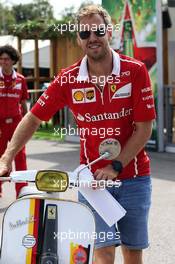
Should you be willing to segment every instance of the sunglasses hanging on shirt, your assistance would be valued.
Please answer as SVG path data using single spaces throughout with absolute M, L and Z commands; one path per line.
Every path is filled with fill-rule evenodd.
M 94 33 L 97 37 L 104 37 L 106 33 L 106 29 L 104 26 L 103 28 L 99 28 L 95 30 L 90 31 L 90 30 L 81 31 L 80 30 L 79 35 L 82 40 L 88 39 L 93 31 Z

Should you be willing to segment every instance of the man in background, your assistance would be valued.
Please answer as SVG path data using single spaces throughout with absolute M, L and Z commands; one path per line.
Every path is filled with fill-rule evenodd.
M 21 120 L 23 116 L 27 113 L 27 108 L 26 99 L 28 98 L 27 87 L 26 82 L 24 78 L 21 74 L 17 73 L 13 67 L 18 61 L 20 57 L 19 52 L 10 45 L 0 46 L 0 157 L 2 156 L 7 147 L 8 142 L 10 141 L 15 130 L 18 124 Z M 26 161 L 25 146 L 16 156 L 14 160 L 15 162 L 15 166 L 16 170 L 26 170 L 27 168 Z M 18 183 L 16 185 L 16 196 L 18 196 L 20 189 L 26 184 Z M 2 183 L 0 183 L 0 198 L 2 195 Z

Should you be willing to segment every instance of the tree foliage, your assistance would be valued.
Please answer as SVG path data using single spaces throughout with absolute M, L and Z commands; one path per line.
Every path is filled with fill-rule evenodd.
M 5 34 L 3 35 L 8 34 L 9 28 L 9 26 L 15 23 L 15 19 L 12 13 L 11 12 L 10 8 L 9 8 L 5 6 L 0 3 L 0 33 Z
M 28 20 L 41 20 L 39 19 L 49 20 L 53 18 L 53 8 L 48 1 L 49 0 L 35 0 L 32 2 L 27 4 L 23 4 L 13 5 L 12 10 L 12 12 L 15 18 L 16 24 L 25 22 Z
M 65 8 L 61 15 L 61 20 L 56 20 L 53 15 L 53 7 L 50 5 L 49 0 L 31 0 L 31 3 L 25 4 L 16 4 L 11 7 L 11 9 L 4 7 L 0 4 L 0 14 L 4 14 L 4 16 L 1 15 L 0 20 L 1 21 L 0 26 L 0 30 L 1 34 L 8 33 L 26 39 L 35 38 L 46 39 L 67 37 L 71 38 L 75 38 L 76 34 L 73 30 L 66 30 L 61 34 L 59 28 L 63 25 L 67 26 L 74 23 L 75 14 L 75 10 L 73 6 Z M 90 0 L 87 0 L 82 3 L 80 7 L 94 3 Z

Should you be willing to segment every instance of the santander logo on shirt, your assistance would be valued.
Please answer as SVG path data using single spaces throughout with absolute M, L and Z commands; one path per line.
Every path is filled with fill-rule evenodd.
M 123 118 L 127 116 L 131 115 L 132 109 L 133 108 L 125 109 L 124 106 L 120 112 L 108 113 L 105 112 L 100 114 L 94 115 L 89 114 L 91 113 L 85 113 L 85 115 L 84 116 L 79 113 L 78 114 L 76 117 L 77 120 L 84 122 L 95 122 L 107 120 L 115 120 Z

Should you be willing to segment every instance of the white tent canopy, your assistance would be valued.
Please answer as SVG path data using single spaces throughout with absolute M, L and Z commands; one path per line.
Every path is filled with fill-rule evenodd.
M 27 68 L 34 68 L 34 40 L 30 40 L 26 39 L 28 40 L 22 40 L 22 67 Z M 49 56 L 50 50 L 50 41 L 48 40 L 40 40 L 38 41 L 39 53 L 39 66 L 42 68 L 50 68 L 50 54 Z M 8 44 L 13 46 L 13 47 L 17 49 L 17 37 L 11 36 L 12 35 L 9 35 L 5 36 L 0 36 L 0 46 Z

